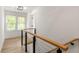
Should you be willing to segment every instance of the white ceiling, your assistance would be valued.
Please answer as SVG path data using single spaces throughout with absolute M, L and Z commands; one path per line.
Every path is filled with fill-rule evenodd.
M 36 6 L 23 6 L 27 9 L 23 10 L 23 12 L 31 12 L 35 9 L 39 7 Z M 4 6 L 5 11 L 6 10 L 13 11 L 18 11 L 17 8 L 17 6 Z

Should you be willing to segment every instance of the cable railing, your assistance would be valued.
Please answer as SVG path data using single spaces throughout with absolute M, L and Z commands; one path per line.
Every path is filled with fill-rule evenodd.
M 56 48 L 60 48 L 57 50 L 57 53 L 61 53 L 62 52 L 61 49 L 66 50 L 64 51 L 68 50 L 68 46 L 66 45 L 67 43 L 66 44 L 62 44 L 47 37 L 36 33 L 36 28 L 30 28 L 22 30 L 21 31 L 21 45 L 23 45 L 23 32 L 25 32 L 25 52 L 27 52 L 27 34 L 29 34 L 33 36 L 33 53 L 35 53 L 36 49 L 35 51 L 36 45 L 36 41 L 37 39 L 35 38 L 39 38 L 39 39 L 44 41 L 52 45 L 58 47 Z M 29 29 L 34 29 L 34 32 L 33 33 L 27 30 L 31 30 Z
M 23 42 L 24 36 L 23 38 L 24 34 L 23 36 L 25 30 L 35 30 L 35 28 L 26 28 L 28 29 L 21 30 L 21 46 L 23 46 L 24 40 Z

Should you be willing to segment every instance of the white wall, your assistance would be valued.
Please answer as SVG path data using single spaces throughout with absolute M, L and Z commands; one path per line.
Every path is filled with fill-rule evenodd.
M 70 40 L 71 39 L 73 39 L 73 37 L 78 37 L 79 39 L 79 7 L 41 7 L 37 9 L 36 12 L 33 13 L 34 19 L 35 17 L 36 24 L 37 32 L 39 32 L 46 35 L 50 38 L 62 43 L 62 44 Z M 38 47 L 39 46 L 41 45 L 37 43 Z
M 4 40 L 4 11 L 3 7 L 0 7 L 0 52 L 3 46 Z
M 30 13 L 28 13 L 27 18 L 28 19 L 27 22 L 27 28 L 28 28 L 32 27 L 33 23 L 32 16 Z
M 36 18 L 35 21 L 36 19 L 36 25 L 37 31 L 42 33 L 45 34 L 51 38 L 52 38 L 56 39 L 60 41 L 61 40 L 66 40 L 76 36 L 77 37 L 79 37 L 79 30 L 78 32 L 79 28 L 79 25 L 78 27 L 79 23 L 79 7 L 42 7 L 40 8 L 39 8 L 35 14 L 34 14 Z

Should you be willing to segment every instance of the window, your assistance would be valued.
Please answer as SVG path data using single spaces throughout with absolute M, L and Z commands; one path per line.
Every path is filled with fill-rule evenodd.
M 7 26 L 6 24 L 7 30 L 15 30 L 16 28 L 16 17 L 11 15 L 7 15 L 6 18 L 6 22 Z
M 25 23 L 25 17 L 23 16 L 16 16 L 10 15 L 6 15 L 6 27 L 8 31 L 20 30 L 25 29 L 25 25 L 26 21 Z
M 23 17 L 18 17 L 18 30 L 20 30 L 25 29 L 25 18 Z

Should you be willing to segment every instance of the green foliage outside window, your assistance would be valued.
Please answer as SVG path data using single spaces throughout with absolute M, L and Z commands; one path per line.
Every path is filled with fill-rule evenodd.
M 16 21 L 16 16 L 8 15 L 6 17 L 6 24 L 7 30 L 11 31 L 14 30 L 18 29 L 19 30 L 25 29 L 25 17 L 18 17 Z
M 7 26 L 7 30 L 15 30 L 16 28 L 16 17 L 14 16 L 8 16 L 10 15 L 6 16 L 6 20 Z

